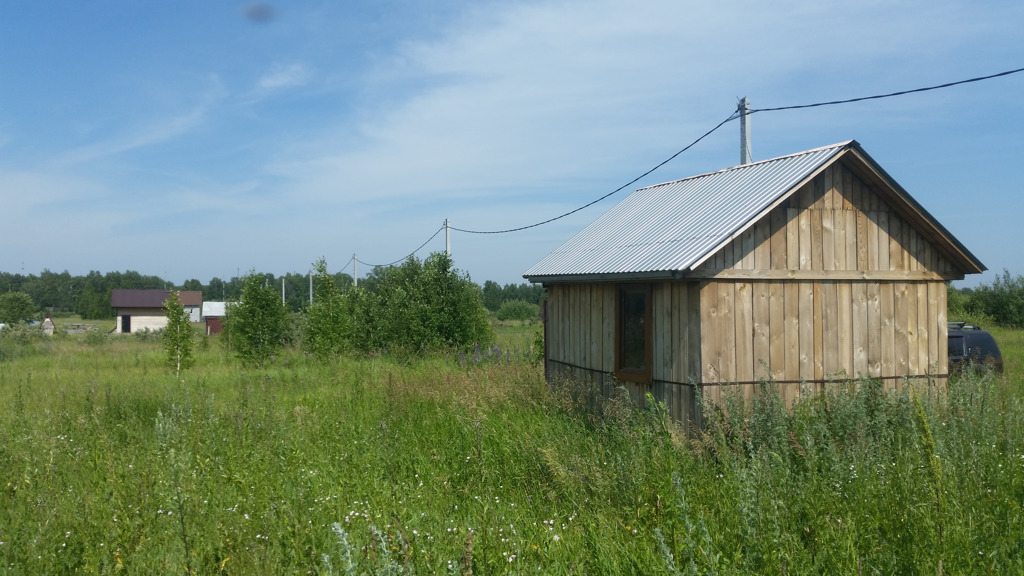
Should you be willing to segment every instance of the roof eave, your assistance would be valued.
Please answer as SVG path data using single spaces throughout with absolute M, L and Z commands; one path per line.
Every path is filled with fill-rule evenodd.
M 606 282 L 644 281 L 659 280 L 677 280 L 685 278 L 687 271 L 679 270 L 628 272 L 592 274 L 567 274 L 545 275 L 523 275 L 524 279 L 532 283 L 583 283 Z

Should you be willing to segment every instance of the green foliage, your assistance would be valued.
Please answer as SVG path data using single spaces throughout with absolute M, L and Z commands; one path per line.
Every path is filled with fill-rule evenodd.
M 502 290 L 499 284 L 491 280 L 486 280 L 482 288 L 482 300 L 485 307 L 492 312 L 496 312 L 500 308 L 502 301 Z
M 355 348 L 365 351 L 400 350 L 412 353 L 469 346 L 476 342 L 488 342 L 493 336 L 486 311 L 481 302 L 479 288 L 464 274 L 453 268 L 451 258 L 442 253 L 433 253 L 422 263 L 413 256 L 398 266 L 375 269 L 371 275 L 373 291 L 361 289 L 349 291 L 347 296 L 353 315 L 352 343 Z
M 21 292 L 7 292 L 0 295 L 0 323 L 14 325 L 23 323 L 34 318 L 38 310 L 32 299 L 28 294 Z
M 271 286 L 266 284 L 263 276 L 251 272 L 246 278 L 242 290 L 240 302 L 228 306 L 225 325 L 230 327 L 230 342 L 236 354 L 245 364 L 258 367 L 264 366 L 284 345 L 287 334 L 288 310 L 281 302 L 279 293 Z
M 316 272 L 314 279 L 314 298 L 306 313 L 307 321 L 303 344 L 305 350 L 321 360 L 339 356 L 346 348 L 352 332 L 352 310 L 350 306 L 351 301 L 344 297 L 334 279 L 327 271 L 326 259 L 321 258 L 314 265 Z
M 194 363 L 195 331 L 190 321 L 189 314 L 180 301 L 179 292 L 171 291 L 168 298 L 164 304 L 165 315 L 167 319 L 167 324 L 163 332 L 163 343 L 166 354 L 166 364 L 175 371 L 176 377 L 183 370 L 190 368 Z
M 535 331 L 531 346 L 530 356 L 532 363 L 539 365 L 543 363 L 545 359 L 545 346 L 544 329 L 542 325 Z
M 482 299 L 485 307 L 492 312 L 497 312 L 506 302 L 517 300 L 524 301 L 538 306 L 545 295 L 543 285 L 526 283 L 516 284 L 507 284 L 503 287 L 493 281 L 488 280 L 484 284 L 482 290 Z
M 538 309 L 537 305 L 529 303 L 523 300 L 509 300 L 504 302 L 497 311 L 496 316 L 498 320 L 505 321 L 515 320 L 524 321 L 530 321 L 538 319 Z
M 0 331 L 0 362 L 20 357 L 34 352 L 33 345 L 44 338 L 43 333 L 38 326 L 32 326 L 22 323 L 5 325 Z
M 982 285 L 974 291 L 971 299 L 977 303 L 975 307 L 985 314 L 994 318 L 996 322 L 1004 326 L 1020 328 L 1024 326 L 1024 276 L 1012 277 L 1008 271 L 1004 269 L 1002 276 L 996 278 L 991 286 Z
M 950 285 L 947 298 L 948 316 L 949 320 L 958 320 L 985 327 L 992 323 L 1007 327 L 1024 328 L 1024 276 L 1018 275 L 1014 277 L 1005 268 L 1003 274 L 995 279 L 992 285 L 982 285 L 974 289 L 957 290 Z

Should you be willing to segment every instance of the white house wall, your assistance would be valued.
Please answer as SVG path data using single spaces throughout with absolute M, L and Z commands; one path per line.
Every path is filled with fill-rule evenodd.
M 131 333 L 137 332 L 148 328 L 151 331 L 165 328 L 167 324 L 167 319 L 162 308 L 160 309 L 140 309 L 118 310 L 116 318 L 115 333 L 122 333 L 122 317 L 126 315 L 131 316 L 130 325 Z

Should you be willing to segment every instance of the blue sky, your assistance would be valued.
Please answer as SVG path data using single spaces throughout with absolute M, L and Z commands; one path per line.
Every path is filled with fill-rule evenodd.
M 425 241 L 449 218 L 455 227 L 487 231 L 522 226 L 559 215 L 612 191 L 671 155 L 728 116 L 744 95 L 756 109 L 839 99 L 917 88 L 1024 67 L 1024 3 L 1017 1 L 790 1 L 764 2 L 608 1 L 492 2 L 380 0 L 251 4 L 198 1 L 101 2 L 4 0 L 0 6 L 0 268 L 9 272 L 136 270 L 174 281 L 231 277 L 252 269 L 269 273 L 304 272 L 322 255 L 335 272 L 353 257 L 375 264 L 399 260 Z M 855 138 L 893 177 L 991 269 L 965 284 L 990 283 L 996 273 L 1024 274 L 1024 251 L 1019 249 L 1024 209 L 1024 73 L 911 96 L 806 110 L 755 114 L 752 118 L 753 158 L 765 159 Z M 523 272 L 624 197 L 625 191 L 570 217 L 528 231 L 490 236 L 451 233 L 454 262 L 476 281 L 521 282 Z M 738 123 L 733 122 L 631 188 L 726 168 L 739 163 Z M 441 233 L 417 255 L 445 249 Z

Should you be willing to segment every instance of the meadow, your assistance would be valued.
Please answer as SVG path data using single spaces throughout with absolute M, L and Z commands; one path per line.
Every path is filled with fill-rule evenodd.
M 542 370 L 523 354 L 533 330 L 503 334 L 504 352 L 420 357 L 354 356 L 323 363 L 289 350 L 262 370 L 243 369 L 217 342 L 201 344 L 196 366 L 177 378 L 165 367 L 159 342 L 126 337 L 63 337 L 5 348 L 0 358 L 0 574 L 524 574 L 923 574 L 1024 573 L 1024 406 L 1022 402 L 1024 331 L 994 330 L 1007 362 L 1005 376 L 977 376 L 951 382 L 947 390 L 924 386 L 888 392 L 872 381 L 840 386 L 786 411 L 767 381 L 749 406 L 733 400 L 726 411 L 709 410 L 706 430 L 687 430 L 670 421 L 656 404 L 640 410 L 621 395 L 601 401 L 585 383 L 544 383 Z

